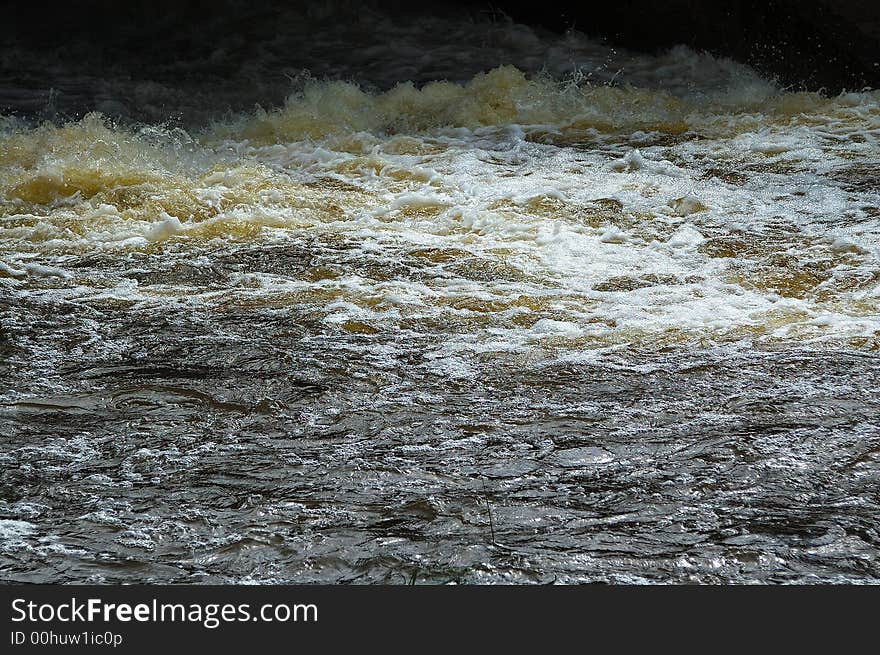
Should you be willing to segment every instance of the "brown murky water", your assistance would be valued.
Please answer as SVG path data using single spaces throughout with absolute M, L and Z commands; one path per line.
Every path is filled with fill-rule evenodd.
M 419 84 L 360 86 L 352 82 L 303 80 L 283 106 L 207 120 L 210 86 L 177 101 L 190 118 L 185 130 L 154 118 L 147 91 L 168 102 L 168 88 L 113 87 L 129 113 L 39 122 L 3 117 L 0 150 L 0 578 L 10 582 L 105 582 L 880 582 L 880 446 L 880 183 L 880 94 L 869 91 L 832 98 L 782 91 L 746 68 L 680 48 L 658 58 L 615 53 L 574 34 L 558 40 L 516 26 L 496 23 L 478 54 L 501 67 L 465 72 L 431 43 L 443 30 L 394 28 L 368 70 L 390 70 L 413 41 L 426 44 L 422 69 L 388 73 Z

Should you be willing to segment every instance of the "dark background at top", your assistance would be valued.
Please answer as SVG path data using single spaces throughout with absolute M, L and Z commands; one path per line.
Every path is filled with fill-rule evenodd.
M 6 88 L 36 84 L 33 70 L 26 80 L 3 61 L 21 61 L 20 52 L 65 53 L 67 44 L 77 42 L 76 56 L 62 55 L 62 66 L 45 73 L 45 86 L 57 85 L 65 76 L 74 77 L 85 65 L 98 70 L 105 61 L 135 79 L 148 77 L 167 63 L 204 59 L 225 35 L 245 35 L 244 42 L 253 42 L 276 31 L 279 14 L 311 20 L 317 13 L 325 18 L 337 10 L 341 21 L 371 8 L 412 19 L 431 14 L 467 14 L 476 18 L 504 14 L 519 22 L 561 33 L 570 27 L 629 49 L 652 52 L 682 44 L 746 62 L 791 88 L 836 92 L 880 87 L 880 3 L 876 0 L 816 0 L 811 2 L 739 0 L 725 2 L 621 0 L 572 3 L 551 0 L 476 2 L 457 0 L 418 3 L 389 0 L 310 2 L 263 2 L 236 0 L 89 0 L 61 3 L 0 1 L 0 79 Z M 309 61 L 289 61 L 289 66 L 308 68 Z M 19 52 L 18 59 L 3 58 L 3 52 Z M 6 102 L 4 109 L 14 108 L 14 103 Z M 37 64 L 36 79 L 43 74 Z

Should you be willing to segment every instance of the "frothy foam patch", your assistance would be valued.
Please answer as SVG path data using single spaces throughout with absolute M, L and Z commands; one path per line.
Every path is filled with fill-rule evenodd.
M 115 126 L 95 114 L 62 126 L 7 125 L 0 137 L 0 284 L 21 294 L 39 289 L 75 301 L 112 298 L 160 308 L 163 303 L 242 303 L 281 311 L 305 307 L 325 327 L 364 338 L 403 332 L 452 335 L 468 348 L 603 347 L 607 344 L 672 340 L 862 339 L 868 348 L 877 335 L 880 192 L 875 175 L 880 124 L 877 92 L 832 97 L 777 92 L 743 77 L 742 85 L 676 94 L 667 89 L 601 86 L 528 74 L 506 65 L 462 83 L 407 84 L 374 94 L 349 83 L 310 81 L 282 107 L 211 127 L 195 138 L 179 131 Z M 232 266 L 211 263 L 253 246 L 303 254 L 274 262 L 251 256 Z
M 31 536 L 36 532 L 36 525 L 26 521 L 10 519 L 0 519 L 0 551 L 10 552 L 24 548 L 28 548 Z

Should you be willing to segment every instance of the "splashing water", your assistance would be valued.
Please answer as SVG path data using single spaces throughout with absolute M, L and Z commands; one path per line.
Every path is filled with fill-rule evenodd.
M 157 123 L 117 122 L 93 112 L 78 120 L 34 125 L 8 116 L 0 124 L 0 428 L 0 570 L 8 581 L 368 581 L 407 582 L 879 581 L 876 480 L 880 465 L 880 240 L 880 92 L 835 96 L 784 92 L 745 67 L 679 48 L 657 58 L 615 53 L 573 34 L 558 42 L 508 24 L 518 49 L 493 49 L 507 64 L 461 79 L 450 73 L 375 90 L 352 82 L 305 79 L 282 106 L 218 118 L 184 130 Z M 624 75 L 571 76 L 558 63 L 571 55 L 606 63 L 616 56 Z

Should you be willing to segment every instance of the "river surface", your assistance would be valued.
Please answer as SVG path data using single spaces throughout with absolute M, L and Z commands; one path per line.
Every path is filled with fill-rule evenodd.
M 679 47 L 655 57 L 614 50 L 575 33 L 557 37 L 499 19 L 487 23 L 441 18 L 401 25 L 384 16 L 364 17 L 355 30 L 318 16 L 320 39 L 309 74 L 275 65 L 298 32 L 249 55 L 251 64 L 211 78 L 193 69 L 150 71 L 152 81 L 82 75 L 45 97 L 25 88 L 64 57 L 5 55 L 18 73 L 2 81 L 4 97 L 45 105 L 42 116 L 18 112 L 0 117 L 0 579 L 9 582 L 348 583 L 749 583 L 880 582 L 880 91 L 863 90 L 831 98 L 783 89 L 744 66 Z

